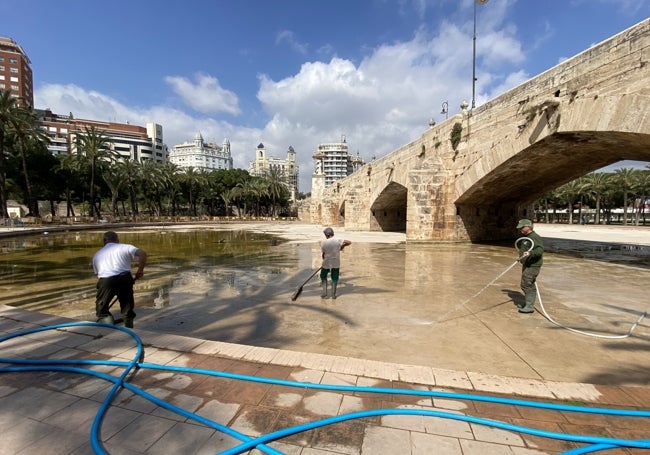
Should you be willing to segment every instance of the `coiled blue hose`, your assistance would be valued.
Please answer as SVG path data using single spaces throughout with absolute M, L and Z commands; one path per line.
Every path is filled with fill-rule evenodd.
M 650 449 L 650 439 L 634 440 L 559 433 L 516 425 L 493 420 L 447 412 L 422 409 L 377 409 L 340 415 L 299 425 L 252 438 L 223 425 L 175 406 L 150 394 L 126 381 L 129 374 L 138 368 L 190 373 L 292 387 L 363 393 L 378 393 L 423 396 L 487 402 L 562 411 L 630 417 L 650 418 L 650 411 L 586 407 L 493 397 L 475 394 L 435 391 L 349 386 L 300 382 L 250 376 L 218 371 L 184 367 L 159 365 L 144 362 L 144 351 L 140 338 L 131 330 L 117 326 L 91 322 L 74 322 L 30 329 L 0 337 L 0 343 L 10 339 L 38 332 L 78 326 L 98 326 L 122 331 L 132 337 L 136 344 L 136 353 L 132 361 L 94 360 L 40 360 L 0 358 L 0 362 L 14 366 L 0 368 L 0 372 L 54 371 L 90 375 L 111 382 L 113 386 L 96 414 L 91 430 L 91 444 L 96 454 L 108 455 L 101 443 L 99 435 L 102 421 L 107 410 L 118 391 L 123 388 L 166 409 L 238 439 L 242 443 L 220 453 L 226 455 L 240 454 L 254 448 L 272 455 L 281 455 L 281 453 L 265 444 L 288 436 L 345 421 L 375 416 L 392 415 L 413 415 L 443 418 L 467 422 L 548 438 L 588 444 L 580 448 L 565 452 L 566 455 L 575 455 L 623 447 Z M 123 367 L 125 371 L 118 377 L 79 367 L 101 365 Z

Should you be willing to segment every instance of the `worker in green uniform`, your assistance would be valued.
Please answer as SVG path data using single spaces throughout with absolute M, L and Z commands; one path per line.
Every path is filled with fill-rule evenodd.
M 522 271 L 520 287 L 524 294 L 525 304 L 523 305 L 517 304 L 520 313 L 533 313 L 535 309 L 534 305 L 537 293 L 536 280 L 543 264 L 543 257 L 544 249 L 542 239 L 533 229 L 533 224 L 531 220 L 527 219 L 520 219 L 516 227 L 522 235 L 522 240 L 518 241 L 519 257 L 519 261 L 522 265 Z

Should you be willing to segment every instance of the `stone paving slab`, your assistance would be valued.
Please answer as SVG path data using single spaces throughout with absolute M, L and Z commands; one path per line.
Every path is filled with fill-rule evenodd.
M 291 381 L 328 385 L 326 390 L 202 375 L 186 371 L 143 368 L 129 374 L 128 383 L 168 403 L 251 437 L 350 413 L 365 413 L 361 418 L 310 429 L 269 443 L 273 453 L 294 455 L 373 454 L 484 454 L 556 454 L 581 446 L 577 443 L 482 424 L 484 420 L 464 421 L 467 416 L 563 434 L 572 433 L 617 438 L 650 439 L 650 418 L 587 414 L 471 399 L 475 396 L 526 399 L 543 402 L 650 410 L 650 388 L 549 382 L 404 365 L 204 341 L 186 337 L 145 332 L 134 329 L 145 345 L 145 362 Z M 91 438 L 93 422 L 113 384 L 94 376 L 57 371 L 3 373 L 0 377 L 0 425 L 3 429 L 0 453 L 27 455 L 35 453 L 94 454 Z M 123 388 L 114 399 L 101 424 L 100 439 L 106 454 L 214 454 L 233 448 L 241 442 L 235 436 L 167 409 Z M 7 358 L 130 360 L 136 353 L 134 340 L 125 332 L 92 325 L 45 331 L 0 343 L 0 356 Z M 73 321 L 0 305 L 0 332 L 4 335 L 31 328 Z M 370 415 L 373 409 L 444 413 L 455 418 L 407 414 Z M 122 367 L 101 365 L 92 369 L 118 377 Z M 442 396 L 405 395 L 400 390 L 436 391 L 446 393 Z M 606 453 L 639 454 L 648 450 L 619 448 Z M 380 388 L 391 393 L 344 388 L 350 386 Z M 267 454 L 262 447 L 241 453 Z

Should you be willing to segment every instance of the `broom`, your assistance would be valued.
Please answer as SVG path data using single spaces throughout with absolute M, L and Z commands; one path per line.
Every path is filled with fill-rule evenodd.
M 290 301 L 295 301 L 301 293 L 305 285 L 320 271 L 322 267 L 319 267 L 306 281 L 299 286 L 292 296 Z

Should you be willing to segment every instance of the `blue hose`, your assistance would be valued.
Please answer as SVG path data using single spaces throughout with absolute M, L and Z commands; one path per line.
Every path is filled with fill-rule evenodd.
M 571 412 L 645 418 L 650 417 L 650 411 L 587 407 L 557 404 L 451 392 L 348 386 L 300 382 L 259 377 L 202 369 L 153 364 L 144 362 L 144 352 L 141 340 L 133 331 L 117 326 L 91 322 L 75 322 L 31 329 L 0 337 L 0 343 L 10 339 L 38 332 L 78 326 L 98 326 L 123 331 L 134 339 L 137 347 L 136 353 L 131 361 L 93 360 L 39 360 L 0 358 L 0 363 L 19 366 L 0 367 L 0 372 L 54 371 L 91 375 L 114 384 L 95 417 L 91 430 L 91 443 L 95 454 L 108 455 L 101 443 L 99 435 L 104 415 L 119 390 L 123 388 L 150 401 L 159 406 L 240 440 L 240 444 L 220 453 L 226 455 L 240 454 L 254 448 L 272 455 L 281 455 L 281 453 L 265 444 L 288 436 L 345 421 L 382 415 L 413 415 L 443 418 L 467 422 L 548 438 L 588 444 L 580 448 L 567 451 L 565 455 L 576 455 L 623 447 L 650 449 L 650 440 L 633 440 L 560 433 L 515 425 L 493 420 L 447 412 L 422 409 L 377 409 L 340 415 L 287 428 L 254 438 L 242 434 L 223 425 L 177 407 L 146 392 L 126 381 L 131 372 L 140 368 L 146 369 L 182 372 L 291 387 L 362 393 L 376 393 L 421 396 L 477 401 Z M 118 377 L 80 367 L 96 365 L 124 367 L 123 373 Z

